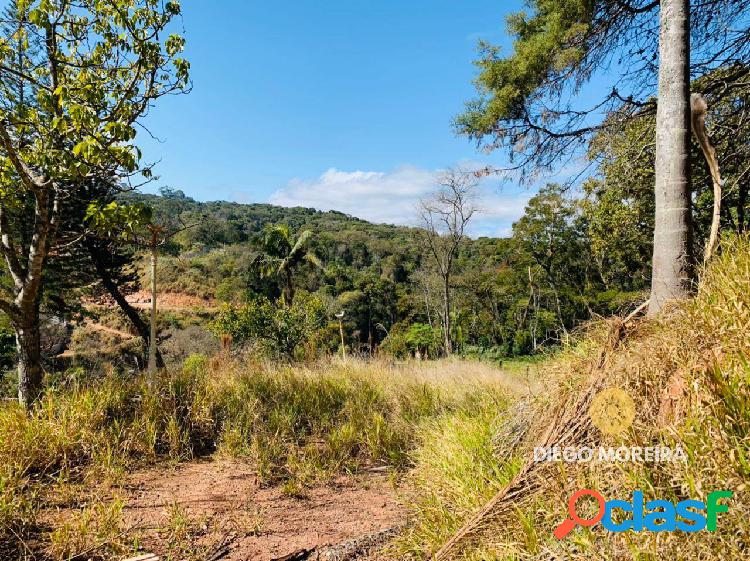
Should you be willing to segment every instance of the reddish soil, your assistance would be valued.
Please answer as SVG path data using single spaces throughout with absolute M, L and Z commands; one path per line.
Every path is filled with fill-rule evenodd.
M 215 550 L 217 544 L 229 543 L 228 553 L 220 558 L 229 561 L 271 561 L 299 550 L 343 543 L 404 524 L 406 517 L 405 511 L 397 501 L 394 490 L 387 475 L 369 474 L 340 478 L 328 485 L 309 489 L 301 499 L 289 496 L 279 487 L 260 487 L 250 464 L 231 460 L 217 460 L 183 464 L 172 470 L 155 469 L 134 474 L 128 478 L 124 487 L 127 503 L 124 511 L 125 527 L 141 528 L 143 550 L 164 556 L 168 552 L 170 537 L 174 535 L 175 511 L 187 520 L 188 541 L 208 552 Z
M 158 309 L 162 310 L 177 311 L 202 310 L 210 310 L 218 307 L 217 301 L 206 299 L 193 295 L 181 293 L 164 292 L 157 295 L 157 299 Z M 150 308 L 151 298 L 151 292 L 142 290 L 126 296 L 127 300 L 133 307 L 143 309 Z

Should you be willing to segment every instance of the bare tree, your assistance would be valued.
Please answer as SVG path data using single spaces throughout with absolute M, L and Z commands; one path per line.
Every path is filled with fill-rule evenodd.
M 433 259 L 442 282 L 442 309 L 441 318 L 444 335 L 445 351 L 448 356 L 452 353 L 451 326 L 451 278 L 460 246 L 464 242 L 466 227 L 477 210 L 475 203 L 476 191 L 479 180 L 477 174 L 463 170 L 448 169 L 439 179 L 439 188 L 434 194 L 420 202 L 420 217 L 426 247 Z

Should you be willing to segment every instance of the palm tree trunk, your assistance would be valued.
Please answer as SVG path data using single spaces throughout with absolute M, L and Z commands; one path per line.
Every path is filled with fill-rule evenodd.
M 287 306 L 291 306 L 293 301 L 295 291 L 293 282 L 292 273 L 290 270 L 285 270 L 285 286 L 283 290 L 283 300 Z
M 694 272 L 693 261 L 689 146 L 690 140 L 690 110 L 689 89 L 690 37 L 689 33 L 690 0 L 662 0 L 660 11 L 660 33 L 659 50 L 660 56 L 658 98 L 656 125 L 655 204 L 656 208 L 652 270 L 652 282 L 649 315 L 656 315 L 667 301 L 685 298 L 689 295 Z

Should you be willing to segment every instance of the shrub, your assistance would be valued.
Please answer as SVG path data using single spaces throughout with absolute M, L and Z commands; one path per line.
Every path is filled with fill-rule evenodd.
M 489 361 L 489 362 L 502 363 L 507 356 L 504 348 L 499 346 L 487 346 L 487 347 L 471 345 L 465 345 L 462 349 L 461 355 L 464 357 L 473 359 Z
M 211 330 L 220 335 L 231 335 L 234 341 L 239 343 L 254 339 L 261 340 L 272 354 L 294 359 L 299 346 L 313 339 L 316 332 L 324 326 L 326 321 L 325 307 L 320 299 L 305 293 L 298 293 L 292 305 L 287 307 L 281 303 L 274 304 L 264 298 L 255 299 L 240 307 L 224 306 L 211 324 Z
M 393 357 L 404 358 L 418 353 L 420 357 L 437 357 L 440 353 L 442 342 L 441 331 L 426 324 L 414 323 L 407 326 L 400 324 L 393 327 L 381 346 L 382 350 Z

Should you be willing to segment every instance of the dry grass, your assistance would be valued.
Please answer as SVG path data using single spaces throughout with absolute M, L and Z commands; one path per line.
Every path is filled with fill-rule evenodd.
M 452 415 L 470 417 L 479 406 L 502 410 L 517 377 L 481 364 L 448 361 L 422 364 L 370 363 L 355 361 L 322 363 L 307 367 L 285 367 L 248 363 L 237 363 L 195 355 L 186 360 L 181 370 L 163 372 L 152 382 L 111 372 L 96 376 L 79 371 L 60 379 L 30 416 L 11 403 L 1 406 L 0 417 L 0 558 L 11 557 L 10 548 L 23 549 L 22 541 L 31 538 L 54 559 L 68 559 L 94 548 L 93 559 L 127 549 L 128 541 L 121 539 L 117 504 L 102 497 L 87 496 L 80 516 L 46 531 L 36 526 L 38 513 L 54 504 L 80 504 L 82 491 L 105 478 L 114 478 L 142 463 L 165 461 L 175 462 L 213 453 L 244 457 L 255 467 L 261 481 L 282 483 L 290 494 L 303 493 L 306 486 L 338 474 L 376 465 L 404 471 L 414 463 L 411 455 L 420 440 L 419 426 L 431 419 Z
M 750 304 L 750 240 L 742 238 L 725 240 L 723 252 L 704 273 L 696 298 L 674 307 L 655 321 L 643 321 L 619 340 L 620 326 L 615 319 L 590 326 L 582 341 L 544 366 L 543 377 L 556 388 L 543 398 L 534 399 L 523 422 L 504 424 L 496 441 L 514 446 L 515 453 L 506 451 L 502 457 L 507 465 L 538 442 L 592 445 L 681 445 L 689 457 L 688 463 L 624 464 L 535 464 L 526 460 L 515 480 L 489 503 L 482 501 L 486 510 L 470 525 L 444 559 L 606 559 L 744 559 L 750 544 L 750 502 L 747 486 L 750 475 Z M 634 489 L 644 490 L 647 499 L 666 499 L 674 502 L 688 498 L 704 500 L 711 490 L 734 490 L 729 513 L 721 515 L 718 532 L 680 533 L 610 533 L 599 527 L 578 530 L 561 543 L 552 537 L 552 530 L 565 517 L 567 497 L 580 488 L 595 488 L 608 498 L 628 498 Z M 634 425 L 621 437 L 607 437 L 591 426 L 586 411 L 591 395 L 604 386 L 624 387 L 636 402 L 637 413 Z M 421 542 L 408 542 L 408 553 L 424 559 L 446 541 L 441 533 L 422 533 Z M 429 496 L 437 478 L 450 480 L 446 472 L 432 472 L 430 484 L 421 497 Z M 482 481 L 481 473 L 468 467 L 464 479 Z M 481 499 L 488 494 L 484 485 L 478 483 L 474 496 Z M 463 515 L 462 524 L 471 519 L 475 512 Z M 445 511 L 461 511 L 447 505 Z M 417 471 L 429 467 L 417 464 Z

